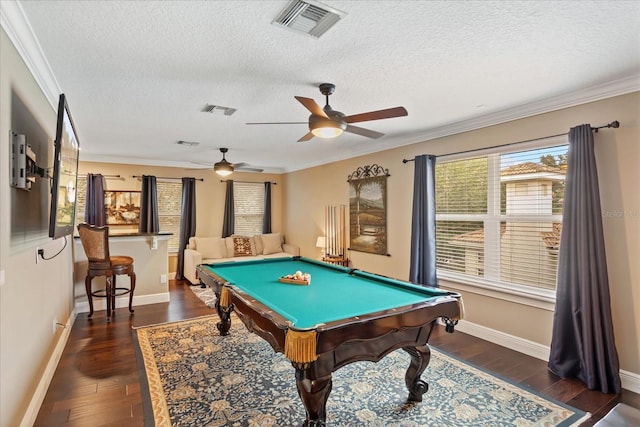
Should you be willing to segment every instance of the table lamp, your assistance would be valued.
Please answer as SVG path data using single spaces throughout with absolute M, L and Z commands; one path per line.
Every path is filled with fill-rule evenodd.
M 316 247 L 321 248 L 321 258 L 322 260 L 325 256 L 326 240 L 327 239 L 323 236 L 319 236 L 318 238 L 317 236 Z

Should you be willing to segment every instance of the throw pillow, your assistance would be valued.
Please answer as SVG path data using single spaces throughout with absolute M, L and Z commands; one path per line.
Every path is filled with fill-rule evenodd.
M 272 233 L 268 234 L 262 234 L 263 254 L 265 255 L 283 252 L 282 245 L 281 233 Z
M 254 235 L 253 238 L 255 245 L 256 251 L 256 255 L 263 254 L 263 245 L 261 236 L 263 235 L 259 234 L 256 234 L 258 235 Z
M 252 244 L 251 239 L 247 237 L 233 236 L 234 250 L 234 257 L 250 256 L 253 255 Z
M 197 238 L 197 249 L 202 255 L 204 259 L 218 259 L 226 257 L 226 250 L 223 254 L 223 243 L 221 237 L 208 237 L 204 238 Z

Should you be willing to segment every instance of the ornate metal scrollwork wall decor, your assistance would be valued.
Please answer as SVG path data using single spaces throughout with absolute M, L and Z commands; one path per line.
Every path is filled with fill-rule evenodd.
M 362 167 L 358 167 L 353 173 L 349 175 L 347 181 L 350 182 L 353 180 L 381 176 L 390 177 L 389 170 L 382 167 L 376 164 L 371 165 L 367 165 Z

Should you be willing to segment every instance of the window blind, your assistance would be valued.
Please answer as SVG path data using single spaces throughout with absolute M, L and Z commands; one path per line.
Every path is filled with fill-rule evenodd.
M 234 204 L 235 228 L 234 233 L 240 235 L 251 236 L 262 233 L 264 210 L 264 183 L 236 182 L 234 184 Z
M 179 248 L 179 241 L 182 199 L 182 182 L 170 181 L 165 181 L 157 180 L 158 206 L 158 213 L 159 217 L 160 231 L 174 233 L 168 241 L 168 252 L 177 252 Z

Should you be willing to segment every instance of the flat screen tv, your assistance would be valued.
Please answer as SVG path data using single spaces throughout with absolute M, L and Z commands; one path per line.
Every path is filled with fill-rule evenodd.
M 65 95 L 61 94 L 59 99 L 58 110 L 54 160 L 51 193 L 51 199 L 49 225 L 49 237 L 56 239 L 73 233 L 75 218 L 76 196 L 79 150 L 79 143 L 77 134 Z

